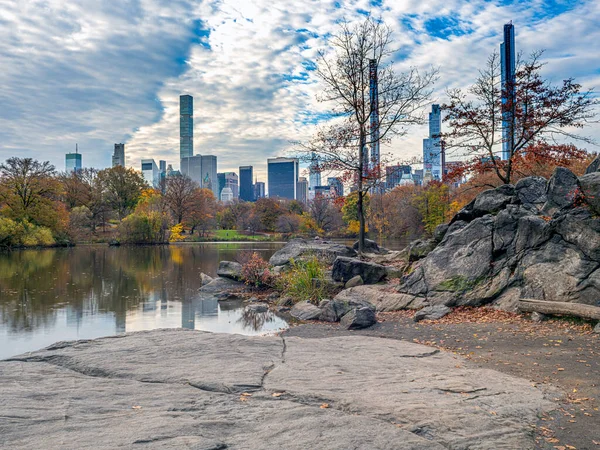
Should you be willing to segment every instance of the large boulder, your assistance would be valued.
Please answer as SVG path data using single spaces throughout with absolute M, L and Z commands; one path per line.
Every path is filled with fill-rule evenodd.
M 408 256 L 409 262 L 413 262 L 426 257 L 436 246 L 437 242 L 434 237 L 434 239 L 420 240 L 416 240 L 410 243 L 408 247 Z
M 200 293 L 213 296 L 216 294 L 225 294 L 225 298 L 227 296 L 226 291 L 233 289 L 238 289 L 244 286 L 244 284 L 229 278 L 217 277 L 207 284 L 198 289 Z
M 480 217 L 487 214 L 495 214 L 501 210 L 512 201 L 514 193 L 514 187 L 510 185 L 506 185 L 495 189 L 491 189 L 483 192 L 476 197 L 473 207 L 473 215 L 476 217 Z
M 336 257 L 333 265 L 332 276 L 333 280 L 340 281 L 345 283 L 359 274 L 365 284 L 374 284 L 380 281 L 385 277 L 387 272 L 385 266 L 378 264 L 353 258 L 345 257 Z
M 366 285 L 345 289 L 338 293 L 334 298 L 335 301 L 351 304 L 359 304 L 363 301 L 373 305 L 377 311 L 385 312 L 402 310 L 407 309 L 418 309 L 422 307 L 424 299 L 413 295 L 390 291 L 390 286 L 384 285 Z M 339 316 L 335 316 L 336 318 L 328 321 L 334 321 L 339 320 Z
M 350 247 L 342 244 L 338 244 L 321 241 L 309 241 L 302 239 L 295 239 L 290 241 L 282 248 L 272 255 L 269 262 L 272 266 L 284 266 L 289 264 L 292 260 L 297 261 L 305 259 L 315 255 L 321 260 L 329 264 L 333 263 L 336 257 L 340 256 L 351 257 L 356 256 L 356 251 Z
M 374 308 L 364 307 L 359 308 L 355 308 L 350 311 L 342 317 L 340 321 L 340 325 L 344 328 L 349 330 L 353 330 L 367 328 L 377 323 L 375 312 Z
M 381 247 L 374 241 L 369 239 L 365 239 L 364 244 L 363 253 L 385 254 L 390 251 Z M 356 241 L 353 245 L 352 249 L 358 252 L 359 246 L 359 241 Z
M 557 167 L 548 181 L 546 192 L 547 200 L 543 208 L 544 213 L 551 215 L 563 208 L 569 207 L 573 205 L 576 195 L 580 188 L 579 180 L 573 172 L 566 168 Z
M 322 302 L 320 305 L 320 314 L 319 319 L 323 321 L 332 322 L 337 322 L 350 311 L 354 309 L 367 308 L 373 309 L 375 312 L 375 307 L 370 303 L 364 299 L 356 297 L 340 297 L 339 294 L 334 299 Z
M 547 181 L 545 178 L 537 176 L 532 176 L 521 179 L 516 183 L 515 190 L 516 194 L 520 202 L 525 205 L 537 205 L 544 204 L 547 200 L 546 192 L 547 186 Z
M 238 281 L 242 280 L 242 266 L 240 263 L 229 261 L 221 261 L 218 268 L 217 273 L 218 276 Z
M 579 178 L 581 189 L 581 194 L 585 202 L 595 214 L 600 214 L 600 172 L 592 172 Z
M 600 156 L 596 156 L 596 157 L 592 162 L 587 168 L 585 172 L 585 174 L 589 174 L 591 173 L 600 171 Z
M 308 301 L 302 301 L 304 302 L 299 302 L 294 305 L 290 312 L 293 317 L 299 320 L 314 320 L 318 319 L 321 314 L 321 309 Z

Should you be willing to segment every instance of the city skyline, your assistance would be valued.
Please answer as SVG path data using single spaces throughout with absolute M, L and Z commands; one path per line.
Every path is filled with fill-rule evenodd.
M 216 3 L 209 1 L 199 5 L 185 1 L 164 10 L 165 18 L 158 14 L 159 2 L 135 7 L 124 5 L 119 8 L 71 5 L 67 8 L 54 1 L 43 11 L 25 3 L 16 2 L 11 15 L 4 17 L 4 51 L 0 56 L 4 70 L 0 77 L 4 109 L 0 117 L 0 158 L 5 159 L 16 154 L 47 160 L 59 168 L 76 141 L 84 151 L 85 167 L 110 168 L 114 142 L 126 144 L 126 165 L 137 169 L 142 158 L 164 159 L 178 166 L 180 147 L 179 135 L 180 123 L 179 96 L 188 93 L 195 97 L 194 152 L 217 155 L 221 171 L 234 171 L 241 164 L 253 165 L 260 179 L 266 179 L 266 159 L 271 156 L 286 156 L 290 141 L 310 136 L 326 107 L 316 101 L 314 56 L 341 17 L 351 20 L 363 17 L 367 9 L 392 25 L 399 50 L 396 61 L 397 68 L 439 66 L 441 75 L 431 103 L 443 103 L 445 87 L 464 87 L 472 82 L 489 54 L 503 41 L 503 25 L 512 19 L 518 31 L 518 49 L 526 55 L 537 49 L 546 49 L 544 72 L 553 83 L 572 76 L 585 87 L 600 87 L 599 63 L 592 51 L 600 35 L 596 25 L 600 19 L 600 5 L 592 1 L 562 3 L 544 1 L 531 4 L 474 1 L 449 4 L 435 1 L 422 4 L 388 1 L 308 2 L 295 8 L 274 9 L 270 4 L 258 0 L 235 7 L 238 3 L 227 1 Z M 382 153 L 393 151 L 398 158 L 419 156 L 426 126 L 412 127 L 407 136 L 381 148 Z M 600 131 L 596 125 L 582 131 L 600 141 Z M 22 53 L 23 45 L 32 50 Z

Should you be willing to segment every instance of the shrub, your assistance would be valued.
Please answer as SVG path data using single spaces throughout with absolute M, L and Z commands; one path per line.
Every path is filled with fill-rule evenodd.
M 255 251 L 251 256 L 242 266 L 242 279 L 247 284 L 259 288 L 269 287 L 273 285 L 274 277 L 270 270 L 268 262 L 261 258 Z
M 164 243 L 163 218 L 161 214 L 156 212 L 135 212 L 124 218 L 119 227 L 121 242 L 126 243 L 143 244 Z
M 170 228 L 169 242 L 176 242 L 184 240 L 183 231 L 183 225 L 180 223 L 177 224 Z
M 308 259 L 301 261 L 291 261 L 290 270 L 282 275 L 278 285 L 279 289 L 296 301 L 309 300 L 316 304 L 322 299 L 326 297 L 328 292 L 325 282 L 324 270 L 322 264 L 316 256 L 313 256 Z

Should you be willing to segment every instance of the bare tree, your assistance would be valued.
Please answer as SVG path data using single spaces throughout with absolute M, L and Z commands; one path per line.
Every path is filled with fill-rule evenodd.
M 318 228 L 328 231 L 331 225 L 336 221 L 336 213 L 339 214 L 332 206 L 332 199 L 319 194 L 308 202 L 308 210 L 311 216 L 315 221 Z
M 553 86 L 541 76 L 540 52 L 535 53 L 527 60 L 518 59 L 514 82 L 501 86 L 500 57 L 495 51 L 488 59 L 486 66 L 479 74 L 473 85 L 465 91 L 458 89 L 448 90 L 449 103 L 442 106 L 450 131 L 442 135 L 446 148 L 471 158 L 459 170 L 461 176 L 466 172 L 482 172 L 491 169 L 503 183 L 511 183 L 516 166 L 526 153 L 544 158 L 555 158 L 568 157 L 570 153 L 577 154 L 575 146 L 555 145 L 558 138 L 577 140 L 590 143 L 590 139 L 573 133 L 575 129 L 579 129 L 594 118 L 593 108 L 599 103 L 592 96 L 592 91 L 584 91 L 572 78 L 564 80 L 561 85 Z M 502 146 L 507 147 L 508 155 L 502 156 Z M 503 136 L 503 114 L 506 130 Z
M 212 190 L 201 188 L 195 188 L 191 195 L 189 213 L 186 214 L 186 223 L 190 228 L 190 234 L 193 234 L 196 228 L 199 228 L 204 235 L 207 230 L 214 227 L 215 223 L 216 201 Z
M 194 204 L 194 196 L 195 190 L 199 188 L 198 184 L 185 175 L 176 175 L 168 178 L 166 182 L 165 194 L 164 195 L 167 206 L 175 219 L 176 223 L 183 223 L 192 209 Z
M 381 181 L 381 163 L 372 158 L 370 164 L 367 155 L 367 147 L 373 148 L 382 143 L 388 143 L 392 136 L 405 133 L 408 125 L 423 123 L 422 109 L 429 100 L 431 93 L 431 86 L 437 76 L 437 70 L 431 70 L 421 74 L 415 67 L 404 73 L 395 73 L 391 60 L 394 52 L 392 30 L 381 20 L 369 17 L 360 23 L 352 24 L 344 21 L 340 25 L 340 30 L 329 39 L 330 51 L 320 51 L 317 60 L 317 74 L 325 86 L 318 100 L 333 104 L 332 113 L 333 120 L 326 126 L 319 129 L 311 141 L 300 146 L 301 158 L 309 161 L 313 152 L 319 155 L 321 169 L 341 172 L 346 179 L 353 182 L 359 194 L 358 204 L 359 228 L 359 252 L 364 248 L 365 230 L 365 215 L 363 209 L 363 196 Z M 377 76 L 378 104 L 371 103 L 371 89 L 370 74 L 374 70 Z

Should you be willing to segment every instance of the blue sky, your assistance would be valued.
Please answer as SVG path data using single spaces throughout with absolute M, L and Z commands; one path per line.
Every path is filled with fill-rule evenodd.
M 178 97 L 182 92 L 195 96 L 195 153 L 218 155 L 220 171 L 233 170 L 240 165 L 252 164 L 260 177 L 264 177 L 267 156 L 283 155 L 290 148 L 289 141 L 306 139 L 314 130 L 314 124 L 325 116 L 326 107 L 314 98 L 320 87 L 313 73 L 316 52 L 326 45 L 326 37 L 335 31 L 340 18 L 359 19 L 367 12 L 382 17 L 394 30 L 398 50 L 395 60 L 398 69 L 439 67 L 441 76 L 435 88 L 434 101 L 443 102 L 445 88 L 468 86 L 491 52 L 499 47 L 503 24 L 511 19 L 515 25 L 517 49 L 526 53 L 545 48 L 545 75 L 554 82 L 573 76 L 586 87 L 600 89 L 600 58 L 596 55 L 600 39 L 600 1 L 383 0 L 323 1 L 297 0 L 121 0 L 117 2 L 90 0 L 0 1 L 0 160 L 16 155 L 51 161 L 59 169 L 64 170 L 64 154 L 79 145 L 85 166 L 108 167 L 114 142 L 126 142 L 127 164 L 139 169 L 140 158 L 164 159 L 178 167 L 179 133 Z M 414 127 L 403 137 L 394 140 L 387 150 L 403 160 L 420 154 L 426 127 Z M 593 124 L 583 132 L 600 140 L 599 124 Z

